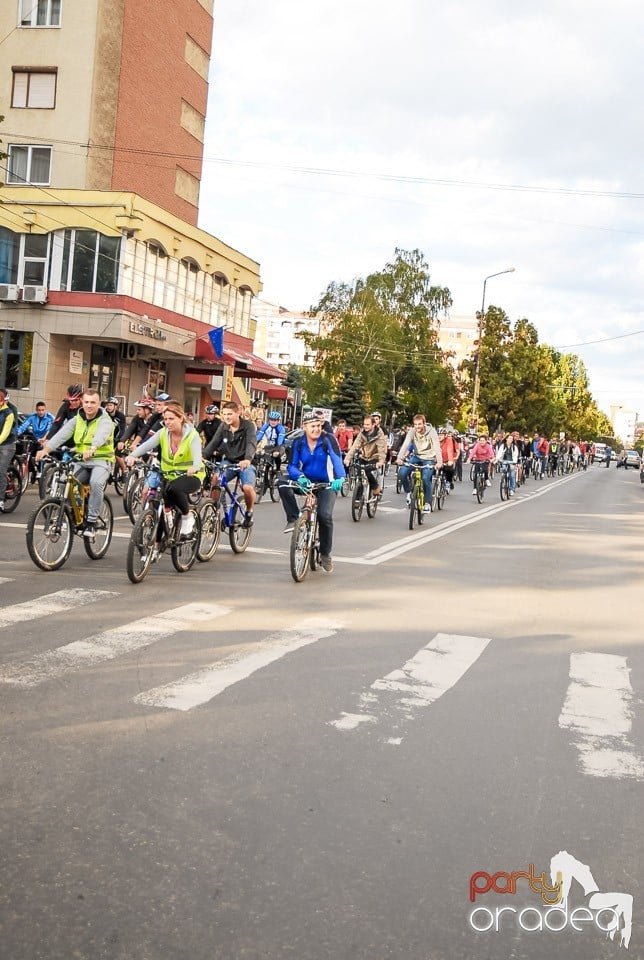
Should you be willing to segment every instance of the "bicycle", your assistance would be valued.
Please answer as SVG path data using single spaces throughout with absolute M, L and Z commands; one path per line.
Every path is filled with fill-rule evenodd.
M 485 464 L 489 464 L 491 461 L 474 461 L 473 466 L 474 484 L 478 503 L 482 503 L 484 499 L 487 482 L 484 470 L 481 468 Z
M 56 468 L 51 481 L 51 496 L 42 501 L 28 519 L 26 533 L 27 547 L 31 559 L 39 568 L 48 571 L 56 570 L 63 566 L 71 552 L 74 534 L 82 536 L 85 549 L 90 559 L 97 560 L 105 556 L 111 542 L 113 530 L 113 513 L 110 501 L 105 496 L 96 523 L 96 530 L 93 538 L 84 536 L 87 514 L 90 486 L 80 482 L 74 472 L 76 465 L 83 462 L 81 457 L 73 457 L 66 448 L 62 448 L 63 458 Z
M 411 490 L 409 496 L 409 529 L 413 530 L 416 524 L 423 525 L 425 514 L 425 496 L 423 484 L 423 470 L 432 468 L 434 464 L 419 464 L 409 460 L 404 460 L 403 465 L 412 467 L 411 480 Z
M 442 468 L 439 468 L 434 474 L 432 481 L 432 511 L 442 510 L 449 491 L 447 481 Z
M 354 522 L 359 522 L 365 507 L 369 518 L 374 518 L 376 514 L 378 505 L 381 495 L 374 495 L 370 490 L 366 468 L 369 461 L 359 458 L 351 461 L 351 466 L 355 461 L 356 479 L 352 494 L 351 509 L 352 518 Z
M 509 461 L 502 461 L 500 465 L 500 486 L 499 484 L 500 497 L 502 501 L 508 500 L 510 496 L 510 473 L 513 464 Z
M 328 488 L 331 484 L 325 483 L 314 483 L 304 492 L 297 482 L 290 482 L 284 486 L 290 486 L 295 492 L 304 494 L 305 499 L 298 518 L 295 522 L 291 538 L 290 551 L 290 569 L 293 579 L 297 582 L 303 581 L 309 569 L 314 571 L 319 567 L 321 557 L 319 535 L 317 491 Z
M 21 475 L 14 465 L 10 464 L 7 470 L 6 484 L 3 513 L 7 514 L 11 513 L 16 509 L 20 502 L 23 492 Z
M 268 452 L 263 452 L 257 456 L 255 489 L 257 502 L 259 502 L 264 494 L 269 492 L 272 502 L 278 502 L 279 498 L 279 494 L 277 486 L 277 481 L 281 472 L 274 457 Z
M 248 511 L 245 502 L 240 474 L 242 469 L 235 464 L 227 463 L 223 461 L 215 465 L 220 479 L 220 494 L 218 502 L 213 501 L 213 505 L 219 516 L 220 531 L 227 531 L 231 548 L 235 554 L 242 554 L 248 546 L 252 533 L 252 524 L 248 524 Z M 230 486 L 233 475 L 235 479 L 234 486 Z
M 34 458 L 34 444 L 38 445 L 33 433 L 25 433 L 16 438 L 16 447 L 14 455 L 11 461 L 11 466 L 17 470 L 20 476 L 21 484 L 21 492 L 25 493 L 29 485 L 30 477 L 35 477 L 37 473 L 37 469 Z
M 355 486 L 357 478 L 357 466 L 355 460 L 352 460 L 346 470 L 346 474 L 340 492 L 342 497 L 347 497 L 350 492 L 352 492 Z
M 186 537 L 180 533 L 182 514 L 177 507 L 164 505 L 164 494 L 168 482 L 161 475 L 158 463 L 153 465 L 148 474 L 143 509 L 133 528 L 128 546 L 126 565 L 128 577 L 132 583 L 139 583 L 145 578 L 152 563 L 157 562 L 166 550 L 170 550 L 173 565 L 178 572 L 183 573 L 191 569 L 197 557 L 201 532 L 201 524 L 199 514 L 194 507 L 189 508 L 195 522 L 192 531 Z

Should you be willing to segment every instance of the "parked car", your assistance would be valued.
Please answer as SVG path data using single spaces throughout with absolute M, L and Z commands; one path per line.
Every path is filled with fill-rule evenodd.
M 636 469 L 640 469 L 641 463 L 640 456 L 636 450 L 627 449 L 626 452 L 626 457 L 625 468 L 632 467 Z

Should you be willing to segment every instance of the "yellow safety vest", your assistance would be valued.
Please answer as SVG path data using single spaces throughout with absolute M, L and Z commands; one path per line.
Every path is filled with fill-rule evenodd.
M 104 414 L 100 414 L 90 421 L 87 421 L 77 414 L 73 438 L 76 450 L 80 455 L 94 446 L 94 437 L 99 424 Z M 111 461 L 115 461 L 113 432 L 104 445 L 97 447 L 92 459 L 97 459 Z
M 191 446 L 193 437 L 198 435 L 193 427 L 190 432 L 183 437 L 177 449 L 176 453 L 172 454 L 168 430 L 164 427 L 161 431 L 159 446 L 161 451 L 161 466 L 162 474 L 167 477 L 178 476 L 186 473 L 193 465 Z M 202 462 L 202 467 L 193 475 L 202 481 L 205 476 L 205 468 Z

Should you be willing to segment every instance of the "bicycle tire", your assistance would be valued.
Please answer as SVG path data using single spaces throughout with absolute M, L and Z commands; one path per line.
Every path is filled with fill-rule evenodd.
M 36 566 L 45 571 L 57 570 L 67 561 L 72 549 L 74 526 L 70 507 L 59 499 L 49 498 L 40 503 L 27 520 L 26 538 L 29 555 Z
M 129 515 L 128 504 L 132 486 L 133 486 L 137 479 L 137 475 L 134 469 L 132 468 L 125 473 L 123 482 L 122 503 L 124 512 Z
M 437 504 L 438 510 L 442 510 L 444 506 L 447 495 L 447 490 L 445 478 L 441 478 L 440 482 L 438 486 L 437 499 Z
M 352 494 L 351 507 L 351 514 L 354 522 L 359 522 L 363 512 L 365 500 L 364 499 L 364 484 L 361 480 L 357 482 Z
M 254 487 L 255 492 L 256 496 L 256 502 L 259 503 L 260 502 L 265 491 L 265 479 L 263 469 L 256 472 L 256 477 Z
M 228 533 L 230 545 L 234 553 L 239 554 L 243 553 L 249 544 L 252 533 L 252 526 L 248 527 L 243 527 L 242 522 L 239 518 L 241 514 L 239 506 L 235 504 L 233 515 L 233 522 L 228 528 Z
M 311 521 L 308 512 L 303 514 L 296 520 L 291 538 L 290 551 L 290 571 L 295 582 L 302 582 L 309 568 L 313 547 L 311 535 Z
M 86 552 L 90 559 L 98 560 L 104 557 L 110 545 L 113 533 L 113 526 L 114 522 L 112 505 L 108 498 L 104 497 L 97 521 L 96 528 L 96 532 L 94 540 L 83 536 L 83 540 Z
M 424 511 L 425 502 L 424 493 L 420 496 L 417 495 L 416 499 L 417 521 L 419 526 L 423 524 L 426 515 Z
M 501 501 L 506 501 L 509 497 L 509 479 L 507 474 L 508 473 L 504 471 L 501 476 L 499 489 Z
M 145 478 L 139 478 L 131 485 L 128 497 L 127 513 L 133 526 L 141 515 L 143 510 L 143 491 L 145 484 Z
M 200 518 L 198 511 L 192 506 L 189 512 L 193 515 L 194 525 L 192 532 L 185 539 L 181 539 L 178 543 L 171 547 L 171 556 L 172 562 L 176 570 L 181 573 L 186 572 L 191 569 L 197 558 L 201 531 Z
M 219 511 L 215 507 L 212 501 L 205 501 L 199 508 L 200 523 L 201 523 L 200 535 L 197 553 L 197 560 L 200 562 L 208 562 L 213 558 L 216 552 L 220 541 L 221 531 L 221 527 Z
M 315 571 L 320 565 L 319 530 L 318 518 L 316 513 L 315 523 L 311 543 L 309 561 L 310 570 Z
M 115 492 L 118 496 L 122 498 L 124 490 L 124 485 L 125 475 L 120 465 L 115 462 L 112 474 L 112 480 Z
M 396 472 L 396 493 L 399 494 L 402 492 L 403 488 L 402 480 L 400 476 L 400 470 L 397 465 Z
M 157 516 L 153 510 L 145 510 L 134 525 L 128 546 L 126 565 L 128 577 L 132 583 L 140 583 L 147 574 L 152 561 L 157 525 Z
M 477 500 L 479 504 L 483 502 L 485 494 L 486 486 L 486 481 L 482 471 L 477 475 L 476 486 L 476 492 Z
M 6 486 L 4 504 L 4 514 L 12 513 L 18 506 L 22 497 L 23 492 L 20 472 L 15 467 L 11 466 L 7 469 L 6 480 Z
M 280 499 L 279 495 L 279 491 L 277 483 L 278 478 L 279 474 L 275 473 L 271 476 L 269 489 L 271 501 L 277 503 Z
M 416 495 L 415 490 L 412 489 L 410 496 L 409 513 L 409 529 L 413 530 L 417 522 L 417 517 L 418 513 L 417 508 Z
M 367 516 L 372 519 L 376 516 L 378 505 L 380 499 L 380 495 L 375 496 L 371 493 L 369 497 L 366 504 Z

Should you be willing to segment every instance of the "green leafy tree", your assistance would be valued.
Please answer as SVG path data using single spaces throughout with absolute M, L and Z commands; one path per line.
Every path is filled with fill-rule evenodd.
M 428 265 L 420 251 L 395 249 L 395 259 L 381 270 L 351 283 L 332 282 L 314 309 L 322 316 L 320 334 L 305 333 L 301 335 L 308 347 L 316 352 L 316 368 L 337 385 L 348 368 L 363 380 L 368 405 L 381 407 L 384 395 L 393 395 L 406 413 L 421 411 L 436 422 L 443 419 L 452 406 L 457 393 L 455 379 L 438 346 L 437 331 L 440 315 L 445 314 L 452 302 L 448 288 L 432 286 Z

